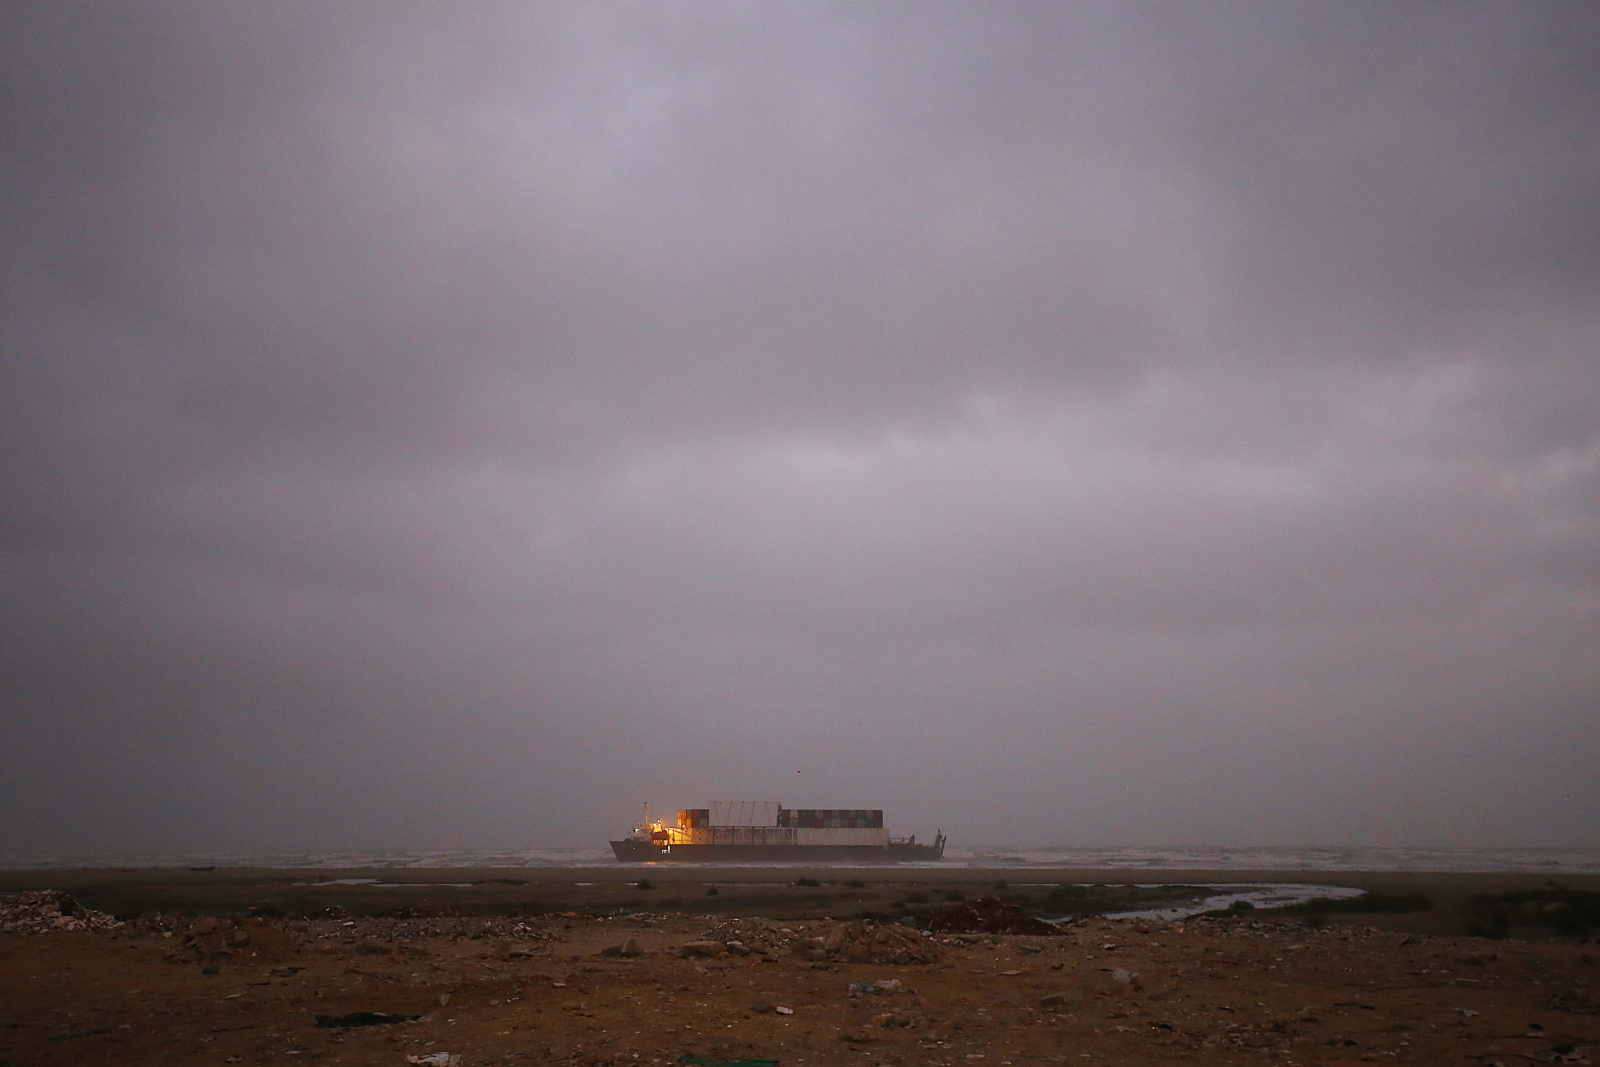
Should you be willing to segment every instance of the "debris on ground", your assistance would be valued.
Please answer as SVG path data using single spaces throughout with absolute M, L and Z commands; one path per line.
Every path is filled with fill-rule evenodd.
M 898 925 L 881 925 L 867 921 L 853 921 L 837 924 L 821 941 L 821 950 L 827 959 L 850 963 L 906 965 L 935 963 L 940 957 L 940 950 L 917 931 Z
M 936 933 L 979 933 L 1053 936 L 1063 934 L 1061 929 L 1040 919 L 1028 915 L 1019 908 L 992 896 L 944 907 L 934 913 L 926 927 Z
M 1559 991 L 1550 998 L 1548 1004 L 1551 1009 L 1582 1014 L 1600 1014 L 1600 996 L 1580 988 L 1570 988 Z
M 26 934 L 107 930 L 121 925 L 112 915 L 83 907 L 68 894 L 59 890 L 46 889 L 23 892 L 0 902 L 0 932 Z
M 423 1065 L 427 1067 L 460 1067 L 462 1056 L 442 1051 L 430 1054 L 417 1056 L 407 1054 L 406 1059 L 407 1064 Z
M 906 991 L 903 983 L 897 979 L 880 979 L 869 982 L 850 982 L 847 987 L 847 995 L 853 997 L 865 995 L 890 995 Z

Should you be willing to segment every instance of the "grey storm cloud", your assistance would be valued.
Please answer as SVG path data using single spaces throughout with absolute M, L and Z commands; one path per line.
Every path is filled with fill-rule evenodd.
M 1536 3 L 11 4 L 0 17 L 0 590 L 1 853 L 598 843 L 647 800 L 688 806 L 726 795 L 887 809 L 896 831 L 946 829 L 957 843 L 1600 844 L 1600 11 L 1589 3 Z

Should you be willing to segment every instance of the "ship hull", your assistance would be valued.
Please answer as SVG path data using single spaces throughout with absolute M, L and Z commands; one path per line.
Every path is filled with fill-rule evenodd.
M 888 847 L 872 845 L 694 844 L 664 845 L 646 841 L 623 840 L 610 842 L 617 860 L 627 862 L 725 863 L 800 863 L 813 862 L 863 864 L 872 863 L 932 862 L 942 859 L 942 849 L 931 845 L 891 843 Z

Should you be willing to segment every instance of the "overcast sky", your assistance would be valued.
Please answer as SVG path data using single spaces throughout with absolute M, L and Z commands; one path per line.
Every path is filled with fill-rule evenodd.
M 617 3 L 237 3 L 12 3 L 0 17 L 0 853 L 603 844 L 639 812 L 736 798 L 883 809 L 895 834 L 948 832 L 954 843 L 1600 845 L 1600 8 L 1591 2 Z

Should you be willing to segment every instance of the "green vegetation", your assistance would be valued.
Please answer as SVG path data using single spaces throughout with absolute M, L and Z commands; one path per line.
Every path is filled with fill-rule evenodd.
M 1530 928 L 1541 933 L 1552 933 L 1563 936 L 1579 936 L 1600 925 L 1600 892 L 1564 888 L 1553 882 L 1542 888 L 1473 896 L 1468 899 L 1468 920 L 1466 929 L 1469 936 L 1505 938 L 1518 928 Z
M 1324 926 L 1331 915 L 1349 915 L 1400 914 L 1430 910 L 1433 905 L 1431 899 L 1419 894 L 1397 894 L 1369 892 L 1357 897 L 1347 898 L 1319 898 L 1302 903 L 1266 909 L 1272 917 L 1296 917 L 1313 926 Z M 1232 917 L 1257 910 L 1249 901 L 1236 901 L 1226 909 L 1219 909 L 1205 913 L 1209 917 Z

